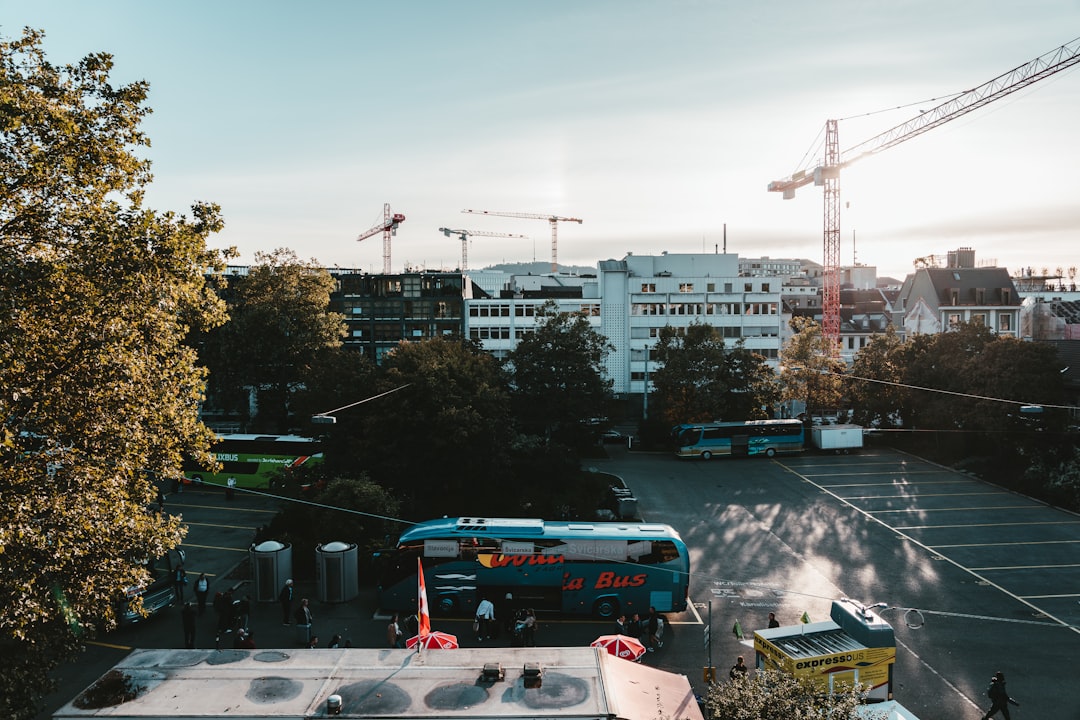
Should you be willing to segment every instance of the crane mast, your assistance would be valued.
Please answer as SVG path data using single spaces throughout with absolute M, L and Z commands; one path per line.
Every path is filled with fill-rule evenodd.
M 557 222 L 574 222 L 580 224 L 584 223 L 582 219 L 544 214 L 513 212 L 502 212 L 465 209 L 463 213 L 515 218 L 536 219 L 547 220 L 551 225 L 551 270 L 554 274 L 558 271 L 557 252 Z
M 462 244 L 462 259 L 461 268 L 462 272 L 467 271 L 467 251 L 468 237 L 475 236 L 513 238 L 526 238 L 529 236 L 518 234 L 493 232 L 485 231 L 476 231 L 460 229 L 451 229 L 443 227 L 438 230 L 448 237 L 455 235 L 460 237 Z
M 812 169 L 804 168 L 787 177 L 768 184 L 768 191 L 782 193 L 784 199 L 793 199 L 796 189 L 812 184 L 824 187 L 823 335 L 831 341 L 835 353 L 839 353 L 840 325 L 839 280 L 840 276 L 840 217 L 839 180 L 840 170 L 858 160 L 897 145 L 1068 68 L 1080 62 L 1080 38 L 1077 38 L 948 101 L 903 123 L 843 151 L 839 152 L 837 120 L 827 120 L 826 125 L 825 156 L 822 163 Z
M 398 227 L 405 219 L 405 215 L 400 213 L 392 213 L 390 203 L 384 203 L 384 216 L 381 222 L 359 234 L 355 241 L 360 242 L 381 232 L 383 233 L 383 274 L 391 274 L 391 237 L 395 235 Z

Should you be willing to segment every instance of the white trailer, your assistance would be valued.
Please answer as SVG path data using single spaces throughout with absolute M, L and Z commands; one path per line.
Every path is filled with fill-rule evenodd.
M 857 425 L 849 424 L 839 424 L 837 425 L 816 425 L 812 427 L 811 432 L 812 444 L 818 449 L 824 451 L 831 451 L 837 453 L 848 453 L 863 448 L 863 428 Z

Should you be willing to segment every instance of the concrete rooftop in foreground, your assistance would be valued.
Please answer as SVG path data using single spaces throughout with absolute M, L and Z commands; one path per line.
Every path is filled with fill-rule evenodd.
M 698 720 L 702 718 L 687 677 L 617 658 L 595 648 L 492 648 L 423 651 L 369 648 L 258 650 L 135 650 L 103 677 L 122 674 L 137 691 L 134 698 L 123 702 L 104 701 L 85 707 L 86 691 L 58 711 L 53 718 L 261 718 L 327 718 L 327 699 L 333 694 L 341 697 L 341 717 L 410 718 L 623 718 L 631 720 L 666 718 Z M 526 663 L 539 663 L 543 674 L 540 688 L 525 687 L 523 669 Z M 482 679 L 482 670 L 487 663 L 501 663 L 505 679 L 493 682 Z

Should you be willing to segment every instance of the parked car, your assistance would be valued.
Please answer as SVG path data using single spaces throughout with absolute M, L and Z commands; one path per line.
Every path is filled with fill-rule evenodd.
M 623 442 L 625 436 L 619 431 L 614 429 L 610 429 L 601 434 L 601 443 Z

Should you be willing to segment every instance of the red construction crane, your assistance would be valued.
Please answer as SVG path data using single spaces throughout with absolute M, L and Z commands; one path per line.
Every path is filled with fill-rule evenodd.
M 840 335 L 840 215 L 839 182 L 840 170 L 858 160 L 890 148 L 1052 75 L 1080 62 L 1080 37 L 1028 62 L 909 120 L 844 151 L 839 151 L 837 120 L 828 120 L 826 124 L 824 158 L 816 166 L 803 168 L 787 178 L 769 183 L 768 192 L 783 192 L 784 199 L 793 199 L 796 189 L 811 184 L 824 187 L 824 250 L 823 273 L 823 335 L 831 340 L 835 353 L 839 353 Z
M 558 271 L 557 254 L 557 222 L 575 222 L 579 224 L 583 223 L 583 219 L 565 217 L 543 214 L 508 212 L 482 211 L 467 209 L 462 211 L 463 213 L 505 217 L 535 219 L 547 220 L 551 224 L 552 242 L 552 249 L 551 270 L 554 274 Z
M 400 213 L 391 213 L 390 203 L 384 203 L 384 220 L 358 235 L 357 242 L 362 241 L 379 233 L 383 232 L 383 274 L 391 274 L 391 237 L 396 234 L 397 228 L 405 219 L 405 215 Z
M 475 236 L 513 238 L 520 238 L 524 239 L 529 236 L 518 234 L 468 230 L 458 229 L 449 229 L 444 227 L 438 229 L 448 237 L 455 235 L 460 237 L 462 244 L 462 259 L 461 268 L 462 272 L 467 271 L 467 249 L 468 237 Z

